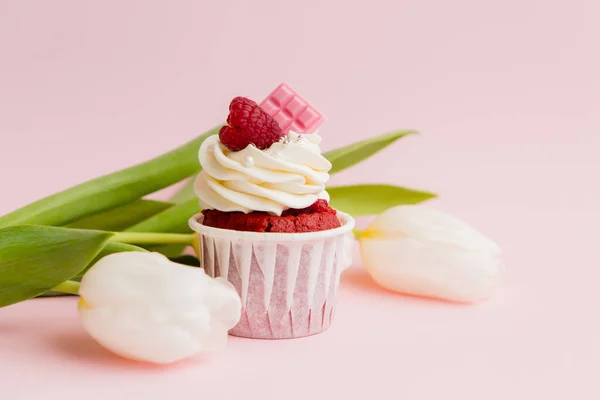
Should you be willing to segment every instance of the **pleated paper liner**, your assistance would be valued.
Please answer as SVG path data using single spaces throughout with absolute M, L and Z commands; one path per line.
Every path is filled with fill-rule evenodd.
M 324 231 L 304 233 L 273 233 L 243 232 L 202 226 L 203 215 L 199 214 L 190 219 L 190 227 L 199 234 L 200 261 L 202 266 L 210 276 L 225 278 L 234 285 L 242 300 L 242 314 L 240 322 L 229 333 L 233 335 L 250 338 L 271 339 L 283 339 L 303 337 L 323 332 L 329 327 L 334 314 L 341 272 L 351 264 L 352 233 L 354 218 L 338 211 L 341 227 Z

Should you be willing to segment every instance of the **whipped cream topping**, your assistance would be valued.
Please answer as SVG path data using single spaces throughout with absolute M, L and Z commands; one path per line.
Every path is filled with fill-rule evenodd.
M 333 165 L 321 154 L 320 145 L 321 137 L 316 134 L 299 135 L 291 131 L 287 136 L 264 151 L 250 145 L 238 152 L 232 152 L 219 142 L 218 134 L 204 140 L 199 152 L 199 159 L 203 169 L 195 182 L 195 192 L 199 196 L 202 209 L 215 209 L 225 212 L 237 211 L 247 213 L 254 211 L 264 211 L 278 216 L 286 209 L 301 209 L 309 206 L 319 199 L 329 200 L 329 196 L 325 190 L 325 184 L 329 179 L 328 172 Z

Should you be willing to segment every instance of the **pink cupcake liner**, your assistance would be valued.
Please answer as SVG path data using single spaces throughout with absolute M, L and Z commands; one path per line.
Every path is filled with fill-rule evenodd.
M 190 219 L 190 227 L 199 234 L 200 246 L 200 263 L 210 276 L 225 278 L 234 285 L 242 300 L 242 314 L 240 322 L 229 333 L 233 335 L 250 338 L 271 339 L 282 339 L 304 337 L 322 332 L 329 327 L 334 314 L 341 272 L 351 264 L 352 230 L 354 226 L 354 219 L 346 214 L 338 212 L 341 227 L 325 231 L 305 233 L 269 233 L 243 232 L 202 226 L 203 215 L 199 214 Z

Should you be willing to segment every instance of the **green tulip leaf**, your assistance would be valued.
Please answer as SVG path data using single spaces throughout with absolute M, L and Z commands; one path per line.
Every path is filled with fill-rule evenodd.
M 70 280 L 76 281 L 80 281 L 81 277 L 98 261 L 105 256 L 110 254 L 122 252 L 133 251 L 147 252 L 147 250 L 143 248 L 133 245 L 116 242 L 108 242 L 96 257 L 82 270 L 74 277 Z M 65 296 L 69 296 L 72 294 L 52 290 L 42 294 L 36 297 L 48 297 Z
M 131 232 L 151 232 L 174 233 L 186 233 L 191 232 L 187 221 L 194 215 L 201 211 L 198 199 L 193 197 L 193 199 L 183 203 L 175 205 L 125 230 Z
M 44 293 L 43 293 L 38 296 L 36 296 L 36 298 L 55 297 L 74 296 L 74 295 L 70 293 L 60 292 L 52 290 L 49 291 Z M 72 280 L 79 281 L 79 278 L 75 278 Z
M 91 262 L 100 252 L 113 234 L 106 232 L 31 225 L 25 225 L 0 229 L 0 307 L 16 303 L 39 295 L 75 276 Z
M 193 199 L 197 199 L 197 195 L 195 193 L 194 188 L 194 184 L 197 175 L 193 176 L 184 182 L 186 183 L 170 198 L 173 203 L 183 203 L 189 201 Z
M 189 232 L 188 220 L 191 216 L 200 211 L 197 195 L 195 194 L 194 185 L 197 175 L 194 175 L 186 181 L 182 187 L 171 197 L 171 201 L 177 204 L 186 204 L 180 207 L 176 206 L 170 217 L 174 219 L 169 225 L 177 232 L 181 233 L 185 232 Z M 185 249 L 186 246 L 176 245 L 151 246 L 147 249 L 161 253 L 170 258 L 179 257 Z M 143 229 L 144 225 L 149 226 L 162 223 L 158 220 L 164 219 L 163 215 L 138 226 L 132 229 Z
M 70 224 L 66 227 L 78 229 L 91 229 L 109 231 L 122 231 L 154 215 L 171 207 L 173 203 L 164 202 L 152 200 L 139 199 L 114 209 L 84 218 Z
M 330 201 L 331 206 L 354 216 L 362 216 L 379 214 L 388 209 L 397 205 L 416 204 L 436 197 L 436 194 L 391 185 L 373 184 L 367 184 L 363 185 L 341 186 L 326 188 L 331 198 Z
M 188 246 L 184 245 L 171 244 L 169 245 L 151 245 L 143 247 L 148 251 L 160 253 L 164 255 L 168 258 L 176 258 L 182 255 L 182 254 Z
M 414 131 L 398 131 L 385 134 L 368 139 L 340 148 L 327 152 L 323 155 L 332 163 L 332 168 L 328 173 L 334 174 L 352 166 L 368 158 L 393 143 L 397 140 L 407 135 L 417 133 Z
M 84 183 L 40 200 L 0 217 L 0 228 L 11 226 L 27 224 L 53 225 L 62 226 L 83 218 L 130 203 L 148 194 L 176 183 L 196 173 L 200 168 L 198 160 L 198 150 L 202 142 L 208 137 L 218 132 L 218 127 L 172 151 L 152 160 Z
M 143 252 L 147 252 L 148 250 L 134 245 L 116 242 L 108 242 L 102 249 L 99 254 L 80 271 L 76 276 L 81 277 L 97 262 L 104 257 L 111 254 L 123 252 L 129 252 L 134 251 Z
M 127 229 L 127 231 L 134 232 L 154 232 L 177 233 L 187 233 L 191 232 L 187 221 L 194 215 L 201 211 L 197 197 L 194 194 L 193 198 L 183 203 L 174 205 L 174 206 L 143 221 Z M 185 245 L 170 244 L 172 245 L 146 246 L 148 250 L 161 253 L 168 257 L 176 257 L 182 254 L 186 247 Z
M 190 255 L 181 255 L 183 256 L 169 258 L 171 259 L 171 261 L 181 264 L 196 267 L 200 267 L 200 263 L 198 259 L 194 256 Z

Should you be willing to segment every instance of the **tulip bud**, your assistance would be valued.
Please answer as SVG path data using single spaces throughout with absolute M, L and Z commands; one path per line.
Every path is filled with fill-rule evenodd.
M 502 266 L 499 260 L 500 249 L 498 245 L 467 224 L 449 215 L 424 206 L 408 205 L 392 208 L 379 215 L 365 231 L 360 238 L 361 255 L 365 267 L 375 281 L 385 288 L 402 293 L 461 302 L 475 302 L 490 296 L 500 277 Z
M 206 351 L 219 349 L 225 346 L 229 329 L 235 326 L 239 320 L 241 311 L 241 301 L 233 286 L 223 279 L 214 279 L 205 274 L 204 270 L 175 263 L 158 253 L 124 252 L 110 255 L 101 259 L 84 275 L 79 292 L 80 296 L 79 311 L 83 326 L 96 341 L 113 352 L 127 358 L 154 363 L 167 364 Z

